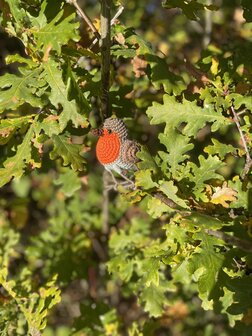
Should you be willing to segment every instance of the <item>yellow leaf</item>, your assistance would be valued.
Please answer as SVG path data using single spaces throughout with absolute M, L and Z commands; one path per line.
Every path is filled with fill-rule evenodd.
M 112 335 L 116 332 L 117 332 L 118 328 L 118 323 L 111 323 L 106 325 L 105 326 L 105 335 L 111 336 Z
M 211 71 L 213 75 L 217 75 L 218 71 L 219 71 L 218 68 L 219 63 L 217 59 L 214 57 L 212 59 Z
M 214 204 L 219 204 L 226 208 L 230 207 L 228 206 L 230 205 L 226 202 L 231 202 L 236 200 L 237 192 L 233 189 L 228 187 L 226 182 L 224 182 L 222 186 L 223 187 L 217 187 L 216 186 L 215 191 L 211 197 L 211 198 L 210 202 Z

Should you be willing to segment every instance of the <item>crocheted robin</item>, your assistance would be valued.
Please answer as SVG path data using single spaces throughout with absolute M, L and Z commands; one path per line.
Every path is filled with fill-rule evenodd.
M 109 172 L 114 171 L 128 181 L 132 182 L 127 178 L 123 172 L 125 170 L 136 170 L 137 168 L 135 164 L 139 160 L 136 156 L 137 152 L 141 149 L 140 145 L 135 141 L 128 139 L 128 132 L 126 127 L 124 123 L 121 119 L 112 117 L 105 119 L 102 128 L 92 132 L 100 137 L 99 138 L 96 147 L 96 155 L 98 160 Z

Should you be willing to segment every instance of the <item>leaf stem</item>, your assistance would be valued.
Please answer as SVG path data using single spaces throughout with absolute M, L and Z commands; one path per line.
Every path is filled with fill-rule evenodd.
M 110 57 L 111 35 L 110 23 L 111 19 L 111 0 L 101 0 L 101 37 L 100 41 L 101 55 L 101 109 L 103 120 L 109 116 L 109 95 L 110 73 Z
M 100 35 L 96 28 L 89 17 L 88 16 L 81 8 L 78 4 L 77 1 L 78 0 L 65 0 L 69 3 L 73 5 L 76 9 L 78 14 L 80 15 L 90 28 L 94 34 L 96 38 L 97 39 L 99 40 L 100 39 Z
M 236 124 L 238 130 L 240 134 L 241 139 L 246 155 L 246 163 L 243 170 L 241 177 L 242 176 L 243 179 L 246 176 L 250 169 L 252 165 L 252 160 L 250 156 L 249 149 L 248 149 L 246 141 L 243 133 L 241 127 L 238 116 L 233 106 L 230 107 L 231 111 L 234 117 L 233 119 Z

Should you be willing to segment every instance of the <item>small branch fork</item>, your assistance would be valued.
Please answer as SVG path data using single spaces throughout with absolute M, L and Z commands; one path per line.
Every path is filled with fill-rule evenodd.
M 124 9 L 123 5 L 122 7 L 121 5 L 118 10 L 112 19 L 111 18 L 110 24 L 111 26 L 115 24 L 117 19 L 122 13 Z M 99 41 L 97 40 L 99 39 L 95 38 L 89 48 L 90 49 L 92 49 L 94 45 Z
M 93 24 L 91 20 L 88 16 L 82 9 L 82 8 L 78 5 L 77 0 L 67 0 L 65 1 L 73 5 L 76 9 L 79 15 L 80 15 L 90 28 L 91 30 L 94 34 L 96 38 L 97 39 L 99 40 L 100 39 L 100 35 L 96 28 Z
M 71 4 L 75 7 L 77 12 L 79 15 L 86 23 L 94 34 L 95 36 L 95 38 L 89 48 L 89 49 L 93 49 L 92 48 L 101 38 L 100 34 L 94 25 L 91 20 L 82 8 L 78 5 L 77 0 L 66 0 L 67 3 Z M 121 5 L 116 13 L 112 19 L 111 18 L 110 24 L 111 26 L 114 25 L 117 19 L 122 13 L 124 9 L 124 6 Z
M 230 108 L 233 115 L 233 119 L 236 124 L 238 130 L 240 134 L 241 139 L 246 155 L 246 161 L 241 177 L 244 179 L 247 174 L 252 166 L 252 160 L 249 151 L 246 141 L 246 140 L 242 131 L 238 116 L 233 106 L 230 107 L 232 108 Z

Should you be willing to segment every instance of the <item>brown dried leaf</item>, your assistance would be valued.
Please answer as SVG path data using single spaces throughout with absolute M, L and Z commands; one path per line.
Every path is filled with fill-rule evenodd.
M 125 38 L 123 34 L 119 32 L 119 34 L 118 32 L 115 36 L 115 40 L 120 44 L 126 47 L 127 49 L 128 47 L 129 46 L 125 45 Z
M 137 54 L 131 61 L 131 62 L 133 66 L 133 72 L 135 73 L 135 77 L 138 78 L 145 75 L 145 70 L 147 66 L 147 62 L 144 58 L 143 56 L 138 56 Z

